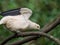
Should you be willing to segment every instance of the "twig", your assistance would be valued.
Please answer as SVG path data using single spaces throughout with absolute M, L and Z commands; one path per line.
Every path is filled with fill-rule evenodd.
M 3 41 L 2 42 L 0 45 L 3 45 L 7 42 L 13 38 L 16 38 L 17 33 L 16 35 L 16 33 L 8 37 Z
M 56 43 L 60 45 L 60 40 L 56 38 L 55 38 L 52 36 L 48 34 L 41 32 L 26 32 L 19 35 L 25 37 L 23 36 L 40 36 L 38 37 L 42 36 L 47 37 L 45 38 L 51 39 L 51 40 L 56 42 Z M 27 42 L 27 40 L 30 41 L 28 38 L 25 38 L 24 40 L 18 41 L 11 44 L 9 45 L 19 45 L 20 43 L 20 45 L 26 42 Z M 28 37 L 30 38 L 32 37 Z M 25 39 L 26 39 L 26 40 L 25 40 Z

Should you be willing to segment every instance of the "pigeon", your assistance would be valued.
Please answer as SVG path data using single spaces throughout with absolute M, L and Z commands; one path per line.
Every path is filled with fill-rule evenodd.
M 28 29 L 35 29 L 39 30 L 40 29 L 40 25 L 34 22 L 29 19 L 32 14 L 32 13 L 31 9 L 27 8 L 21 8 L 20 11 L 21 14 L 20 15 L 10 16 L 12 15 L 3 17 L 0 21 L 0 25 L 3 24 L 7 27 L 5 28 L 7 28 L 11 31 L 12 31 L 21 32 L 19 31 L 23 32 L 27 30 Z

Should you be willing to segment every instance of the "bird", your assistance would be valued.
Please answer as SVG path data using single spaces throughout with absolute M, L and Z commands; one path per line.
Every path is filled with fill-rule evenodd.
M 0 21 L 0 25 L 2 25 L 2 24 L 6 26 L 6 28 L 7 28 L 11 31 L 12 31 L 16 32 L 14 31 L 19 32 L 23 32 L 27 30 L 28 29 L 35 29 L 40 30 L 40 25 L 34 22 L 29 19 L 32 14 L 32 10 L 28 8 L 21 8 L 19 12 L 21 13 L 18 15 L 13 16 L 9 15 L 10 16 L 4 16 Z

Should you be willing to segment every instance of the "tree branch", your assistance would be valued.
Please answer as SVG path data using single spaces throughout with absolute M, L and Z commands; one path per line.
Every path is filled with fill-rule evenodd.
M 45 38 L 51 39 L 51 40 L 56 42 L 56 43 L 60 45 L 60 40 L 56 38 L 55 38 L 52 36 L 48 34 L 41 32 L 25 32 L 21 34 L 18 35 L 24 37 L 25 36 L 40 36 L 38 37 L 42 36 L 47 37 Z M 27 40 L 31 41 L 27 38 L 26 38 L 22 41 L 18 41 L 11 44 L 9 45 L 19 45 L 20 43 L 20 45 L 26 42 L 27 42 Z M 28 37 L 30 38 L 32 37 Z M 26 40 L 25 41 L 25 39 L 26 39 Z
M 54 20 L 54 21 L 49 24 L 45 25 L 40 31 L 47 33 L 57 26 L 58 25 L 60 24 L 60 17 L 58 17 L 58 18 Z M 5 39 L 1 44 L 3 44 L 3 45 L 8 42 L 8 41 L 12 39 L 12 37 L 16 38 L 14 37 L 19 37 L 18 34 L 16 35 L 14 35 Z M 38 38 L 38 36 L 31 36 L 26 38 L 30 40 L 23 39 L 27 41 L 27 42 Z M 22 39 L 22 41 L 23 41 L 23 40 Z M 20 40 L 20 42 L 21 42 L 21 41 Z

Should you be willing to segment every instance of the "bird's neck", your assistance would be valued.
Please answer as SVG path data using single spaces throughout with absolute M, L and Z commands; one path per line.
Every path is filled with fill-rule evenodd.
M 29 21 L 29 29 L 35 29 L 35 23 L 31 21 Z

